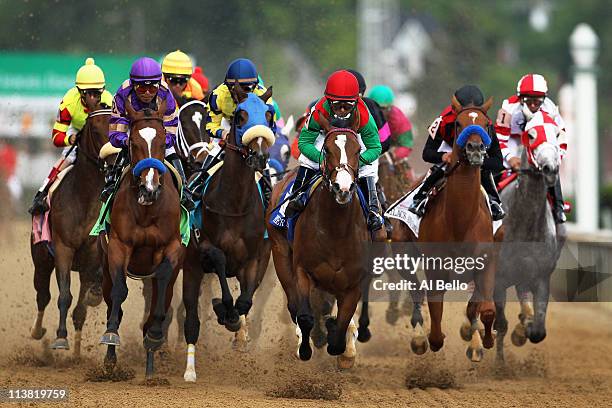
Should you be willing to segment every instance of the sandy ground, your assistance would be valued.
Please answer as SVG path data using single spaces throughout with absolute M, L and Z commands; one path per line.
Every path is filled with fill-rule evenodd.
M 388 325 L 384 318 L 386 304 L 378 302 L 371 309 L 373 339 L 368 344 L 359 344 L 357 361 L 353 370 L 337 371 L 335 359 L 318 349 L 310 362 L 299 362 L 294 357 L 295 337 L 284 307 L 284 297 L 271 265 L 268 271 L 267 290 L 261 291 L 253 307 L 261 312 L 261 336 L 251 342 L 246 353 L 232 349 L 232 334 L 217 325 L 210 307 L 210 287 L 218 287 L 217 281 L 207 280 L 201 299 L 202 327 L 197 352 L 198 383 L 185 383 L 182 378 L 185 358 L 184 340 L 178 340 L 176 324 L 171 325 L 170 344 L 163 356 L 157 358 L 158 380 L 154 386 L 144 383 L 144 357 L 139 326 L 143 305 L 139 282 L 130 281 L 130 291 L 120 332 L 123 344 L 118 351 L 119 363 L 127 379 L 118 382 L 106 381 L 98 374 L 105 351 L 97 342 L 105 327 L 105 305 L 90 310 L 83 334 L 83 356 L 79 362 L 72 358 L 72 351 L 52 351 L 47 348 L 57 326 L 57 287 L 52 279 L 52 299 L 45 316 L 46 336 L 40 341 L 30 339 L 29 330 L 36 313 L 35 294 L 32 283 L 33 269 L 28 246 L 28 224 L 22 222 L 12 224 L 10 240 L 2 240 L 0 248 L 0 308 L 2 315 L 0 322 L 0 388 L 30 387 L 65 388 L 69 390 L 69 401 L 61 404 L 77 407 L 95 406 L 116 407 L 155 405 L 166 407 L 204 406 L 295 407 L 360 406 L 460 407 L 494 406 L 505 407 L 612 407 L 612 309 L 596 304 L 551 304 L 548 317 L 548 337 L 538 345 L 528 344 L 521 348 L 509 345 L 506 366 L 496 365 L 493 350 L 486 351 L 483 363 L 470 363 L 465 356 L 465 346 L 458 335 L 463 306 L 451 303 L 445 309 L 444 328 L 448 339 L 442 352 L 416 356 L 409 351 L 408 317 L 402 317 L 395 326 Z M 518 305 L 510 304 L 508 311 L 511 328 L 516 322 Z M 73 273 L 72 294 L 78 294 L 78 275 Z M 69 335 L 72 346 L 74 331 L 70 320 Z M 27 401 L 24 406 L 36 405 Z

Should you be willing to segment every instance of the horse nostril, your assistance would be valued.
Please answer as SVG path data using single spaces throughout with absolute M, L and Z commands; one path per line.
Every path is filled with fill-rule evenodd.
M 544 165 L 542 169 L 544 173 L 548 174 L 552 173 L 552 168 L 549 164 L 545 164 L 547 165 Z

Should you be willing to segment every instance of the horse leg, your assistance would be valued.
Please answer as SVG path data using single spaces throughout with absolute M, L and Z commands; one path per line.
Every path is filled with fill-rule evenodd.
M 51 299 L 50 288 L 50 283 L 51 275 L 55 266 L 53 259 L 44 245 L 40 244 L 32 247 L 32 256 L 34 263 L 34 287 L 36 291 L 37 315 L 31 330 L 31 337 L 39 341 L 45 334 L 47 330 L 42 325 L 45 310 Z
M 478 311 L 481 321 L 484 326 L 484 336 L 482 340 L 484 348 L 489 349 L 493 347 L 495 339 L 492 329 L 495 318 L 495 305 L 493 300 L 493 296 L 495 287 L 495 260 L 496 256 L 493 252 L 489 258 L 489 264 L 487 268 L 479 274 L 478 278 L 476 281 L 476 289 L 481 296 L 481 299 L 478 305 Z
M 292 261 L 292 252 L 285 238 L 273 228 L 269 231 L 272 248 L 274 268 L 278 279 L 286 295 L 287 301 L 287 308 L 294 323 L 296 322 L 297 306 L 297 299 Z
M 127 297 L 128 291 L 124 266 L 128 264 L 132 249 L 117 239 L 111 238 L 108 247 L 107 273 L 103 276 L 103 289 L 105 300 L 107 304 L 107 328 L 100 341 L 101 344 L 105 344 L 109 346 L 116 346 L 120 345 L 120 337 L 118 332 L 123 313 L 121 306 Z
M 183 302 L 186 314 L 184 325 L 184 334 L 187 345 L 187 363 L 184 375 L 184 380 L 188 382 L 195 382 L 197 377 L 195 369 L 195 352 L 200 330 L 199 310 L 199 301 L 201 282 L 204 275 L 200 268 L 188 261 L 184 263 L 183 274 Z
M 312 351 L 310 334 L 314 324 L 314 318 L 310 303 L 310 294 L 313 284 L 305 269 L 298 265 L 296 269 L 297 287 L 297 307 L 296 322 L 297 320 L 296 334 L 298 337 L 299 347 L 297 353 L 298 357 L 303 361 L 309 360 L 312 355 Z
M 311 306 L 313 310 L 314 320 L 314 324 L 311 336 L 314 346 L 319 349 L 323 347 L 327 342 L 327 332 L 323 328 L 326 324 L 327 320 L 331 317 L 332 310 L 336 299 L 331 295 L 321 290 L 315 288 L 312 293 L 311 300 Z
M 496 288 L 494 296 L 496 308 L 496 317 L 494 327 L 497 332 L 497 337 L 496 341 L 497 345 L 496 350 L 496 358 L 498 362 L 503 363 L 504 361 L 504 338 L 507 333 L 508 327 L 508 322 L 505 315 L 506 295 L 506 287 L 499 282 L 496 282 Z
M 257 281 L 261 282 L 257 290 L 258 301 L 258 305 L 250 316 L 249 335 L 251 340 L 257 341 L 261 334 L 264 310 L 266 310 L 266 305 L 270 298 L 276 282 L 274 275 L 270 274 L 266 274 L 270 259 L 270 244 L 265 242 L 262 256 L 260 256 L 258 263 Z
M 337 363 L 339 368 L 351 368 L 354 364 L 356 353 L 355 341 L 357 336 L 355 324 L 353 318 L 355 312 L 362 292 L 358 286 L 349 291 L 341 294 L 337 299 L 338 309 L 337 317 L 334 321 L 334 329 L 331 334 L 335 334 L 332 338 L 328 337 L 328 343 L 327 350 L 330 355 L 338 355 Z
M 534 291 L 534 320 L 526 326 L 526 335 L 532 343 L 540 343 L 546 336 L 545 322 L 549 296 L 549 279 L 547 275 L 546 277 L 540 277 L 535 284 Z
M 460 333 L 463 340 L 470 342 L 466 351 L 467 358 L 474 362 L 479 362 L 482 360 L 484 352 L 482 339 L 479 326 L 478 315 L 478 309 L 479 305 L 477 289 L 476 288 L 468 304 L 466 310 L 466 314 L 467 322 L 464 323 L 461 328 Z
M 79 360 L 81 352 L 82 328 L 83 328 L 87 313 L 87 305 L 85 304 L 85 300 L 89 287 L 89 282 L 86 281 L 85 272 L 81 272 L 80 275 L 81 280 L 80 284 L 79 295 L 77 300 L 77 304 L 72 313 L 73 324 L 75 328 L 75 334 L 74 357 Z
M 444 292 L 438 291 L 431 291 L 431 296 L 428 295 L 428 304 L 430 315 L 430 332 L 428 339 L 432 351 L 437 352 L 443 347 L 445 335 L 443 333 L 441 327 L 441 323 L 443 311 L 443 302 Z
M 150 314 L 150 307 L 152 303 L 152 298 L 153 286 L 152 279 L 146 279 L 141 282 L 143 283 L 142 290 L 142 295 L 144 299 L 144 308 L 142 317 L 140 325 L 141 330 L 145 325 L 147 321 Z
M 523 285 L 516 285 L 516 291 L 520 302 L 521 310 L 518 317 L 520 322 L 515 327 L 511 335 L 511 341 L 515 346 L 520 347 L 524 345 L 527 339 L 526 332 L 526 328 L 533 320 L 533 309 L 529 300 L 529 289 Z
M 362 296 L 362 304 L 359 318 L 358 323 L 359 323 L 357 340 L 363 343 L 368 342 L 371 338 L 371 332 L 369 329 L 370 322 L 369 315 L 369 288 L 372 278 L 371 274 L 368 274 L 368 277 L 362 281 L 362 286 L 361 290 Z
M 240 294 L 236 301 L 235 307 L 240 316 L 240 328 L 235 334 L 233 345 L 234 349 L 245 351 L 249 340 L 247 325 L 247 316 L 252 306 L 254 293 L 258 286 L 260 281 L 258 280 L 259 264 L 259 259 L 257 258 L 249 262 L 244 268 L 244 272 L 240 277 Z
M 155 274 L 152 280 L 153 289 L 149 316 L 143 328 L 143 345 L 147 351 L 156 351 L 160 348 L 164 341 L 163 325 L 169 305 L 168 298 L 171 300 L 172 295 L 171 290 L 175 279 L 171 262 L 166 256 L 160 264 L 155 267 Z
M 56 339 L 51 345 L 51 349 L 69 349 L 69 345 L 67 337 L 67 331 L 66 322 L 69 308 L 70 308 L 73 298 L 70 290 L 72 262 L 75 251 L 64 244 L 58 239 L 55 244 L 55 255 L 56 277 L 59 290 L 58 304 L 59 312 L 59 325 L 56 334 Z
M 240 327 L 240 322 L 239 315 L 234 306 L 234 301 L 227 281 L 226 268 L 226 258 L 224 253 L 219 249 L 209 244 L 200 250 L 200 256 L 203 270 L 207 270 L 209 265 L 213 268 L 218 277 L 221 289 L 222 295 L 221 299 L 216 298 L 212 299 L 213 309 L 217 317 L 218 323 L 225 326 L 229 331 L 234 332 L 238 331 Z

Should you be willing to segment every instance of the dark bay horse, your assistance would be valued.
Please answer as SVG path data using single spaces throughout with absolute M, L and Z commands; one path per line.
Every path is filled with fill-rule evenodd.
M 66 321 L 73 297 L 70 291 L 71 275 L 72 270 L 78 271 L 81 283 L 76 307 L 73 311 L 73 322 L 75 329 L 74 356 L 80 355 L 82 329 L 86 318 L 87 306 L 96 306 L 102 301 L 101 286 L 102 276 L 96 239 L 88 234 L 95 222 L 101 207 L 98 195 L 104 184 L 103 161 L 97 158 L 103 145 L 108 142 L 108 125 L 111 111 L 106 105 L 99 105 L 87 107 L 90 112 L 84 127 L 77 136 L 78 155 L 73 168 L 63 179 L 51 197 L 51 205 L 49 217 L 52 239 L 51 248 L 44 242 L 33 244 L 33 234 L 30 241 L 32 258 L 34 265 L 34 286 L 37 293 L 36 297 L 38 313 L 31 331 L 31 336 L 36 339 L 42 338 L 46 331 L 42 324 L 45 309 L 50 300 L 50 280 L 52 272 L 55 268 L 59 290 L 58 307 L 61 314 L 55 340 L 50 347 L 54 349 L 69 349 Z
M 107 243 L 105 234 L 100 235 L 99 242 L 103 250 L 103 287 L 104 299 L 107 305 L 107 328 L 100 342 L 108 346 L 105 361 L 107 367 L 113 367 L 116 363 L 115 347 L 120 344 L 119 327 L 123 313 L 121 306 L 128 294 L 126 279 L 127 275 L 136 279 L 152 278 L 153 283 L 152 297 L 149 316 L 143 327 L 143 344 L 147 353 L 146 375 L 149 379 L 154 373 L 153 364 L 154 352 L 160 348 L 164 341 L 162 326 L 167 309 L 172 299 L 172 289 L 184 257 L 185 249 L 181 244 L 181 238 L 179 230 L 180 212 L 179 193 L 170 174 L 163 163 L 164 158 L 166 134 L 162 119 L 166 108 L 165 102 L 158 102 L 158 111 L 146 110 L 135 112 L 128 98 L 126 109 L 131 124 L 128 142 L 131 174 L 127 174 L 121 181 L 113 203 L 110 235 Z
M 352 319 L 362 293 L 362 285 L 367 273 L 363 257 L 365 245 L 370 240 L 362 210 L 356 194 L 356 181 L 359 163 L 360 147 L 356 131 L 360 123 L 353 123 L 351 129 L 332 128 L 323 117 L 322 126 L 325 136 L 322 152 L 325 156 L 321 169 L 324 179 L 321 185 L 313 192 L 309 203 L 297 220 L 293 244 L 288 243 L 284 230 L 270 229 L 275 270 L 287 297 L 287 306 L 293 322 L 297 324 L 298 346 L 297 356 L 302 360 L 309 360 L 312 354 L 311 331 L 315 325 L 315 319 L 326 318 L 327 338 L 327 353 L 338 357 L 338 365 L 342 368 L 350 368 L 354 363 L 356 354 L 355 343 L 357 328 Z M 326 301 L 327 294 L 333 295 L 337 300 L 338 317 L 319 316 L 322 301 Z M 277 205 L 281 195 L 293 175 L 288 175 L 284 180 L 275 186 L 270 207 Z M 311 291 L 315 289 L 328 293 L 311 296 Z
M 199 164 L 195 162 L 195 155 L 192 149 L 196 149 L 211 141 L 205 130 L 206 117 L 208 115 L 205 103 L 198 100 L 190 100 L 181 105 L 179 111 L 179 125 L 177 131 L 177 153 L 181 159 L 184 165 L 187 177 L 200 168 Z
M 200 326 L 198 307 L 201 283 L 204 273 L 217 273 L 222 293 L 222 299 L 213 299 L 213 306 L 218 322 L 236 334 L 234 345 L 245 348 L 248 337 L 246 329 L 247 315 L 251 308 L 254 294 L 264 276 L 270 258 L 270 244 L 264 238 L 265 230 L 264 209 L 255 178 L 256 171 L 262 172 L 266 166 L 268 158 L 268 149 L 274 144 L 274 135 L 271 128 L 274 113 L 265 102 L 272 94 L 271 87 L 261 98 L 245 91 L 236 83 L 232 90 L 233 99 L 238 102 L 230 132 L 224 144 L 225 154 L 224 165 L 212 177 L 203 196 L 201 211 L 202 226 L 200 235 L 192 236 L 183 268 L 183 297 L 186 314 L 184 331 L 187 344 L 187 364 L 183 379 L 196 382 L 195 359 L 195 345 L 198 339 Z M 240 294 L 235 303 L 227 282 L 227 277 L 236 277 L 240 284 Z
M 556 138 L 558 131 L 554 123 L 531 128 L 523 138 L 523 149 L 521 155 L 521 169 L 516 180 L 510 183 L 502 192 L 501 197 L 509 213 L 504 220 L 504 237 L 496 275 L 495 289 L 497 344 L 497 359 L 503 361 L 504 357 L 504 338 L 508 329 L 508 322 L 505 315 L 506 292 L 508 287 L 515 286 L 521 305 L 520 321 L 513 330 L 511 338 L 514 345 L 523 346 L 528 338 L 533 344 L 542 341 L 546 335 L 545 321 L 549 294 L 550 276 L 554 270 L 566 238 L 566 231 L 563 223 L 556 226 L 547 199 L 547 189 L 555 184 L 559 175 L 559 152 Z M 535 309 L 535 315 L 528 298 L 530 292 L 533 296 L 533 305 Z M 542 113 L 538 112 L 532 121 L 537 122 Z
M 477 256 L 481 254 L 477 244 L 494 243 L 491 217 L 486 200 L 481 190 L 480 174 L 486 151 L 485 143 L 488 121 L 487 112 L 492 103 L 492 99 L 487 100 L 481 107 L 472 105 L 464 107 L 453 96 L 452 107 L 457 114 L 456 125 L 457 139 L 462 139 L 462 143 L 455 142 L 451 154 L 451 162 L 446 170 L 447 178 L 445 187 L 434 197 L 430 199 L 427 211 L 420 223 L 418 243 L 443 244 L 473 244 L 475 253 L 469 255 Z M 462 338 L 470 343 L 467 350 L 468 357 L 473 361 L 481 361 L 484 348 L 492 348 L 494 341 L 492 327 L 495 317 L 493 294 L 495 275 L 495 252 L 490 252 L 484 269 L 474 272 L 475 289 L 466 309 L 468 322 L 461 327 Z M 433 352 L 440 350 L 444 343 L 444 336 L 441 325 L 444 294 L 446 290 L 427 289 L 428 304 L 431 320 L 431 330 L 426 340 L 421 329 L 411 343 L 412 349 L 418 354 L 425 353 L 427 346 L 427 340 Z M 453 271 L 441 268 L 425 269 L 426 278 L 430 282 L 450 282 L 459 276 Z M 409 228 L 401 222 L 394 222 L 393 240 L 404 240 L 409 241 L 415 238 Z M 478 323 L 478 316 L 484 325 L 484 339 L 480 334 Z M 440 249 L 447 252 L 453 248 L 448 246 Z

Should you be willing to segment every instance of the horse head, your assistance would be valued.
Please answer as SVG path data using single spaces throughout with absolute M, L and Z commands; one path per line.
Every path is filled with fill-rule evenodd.
M 142 205 L 150 205 L 154 203 L 161 191 L 161 176 L 165 173 L 166 168 L 163 162 L 164 158 L 166 134 L 163 124 L 163 117 L 166 110 L 166 101 L 160 102 L 158 97 L 158 110 L 145 109 L 141 111 L 135 111 L 128 97 L 126 104 L 126 112 L 131 124 L 130 134 L 128 142 L 132 172 L 138 187 L 138 203 Z
M 320 115 L 321 126 L 325 134 L 325 138 L 322 152 L 324 159 L 321 165 L 324 178 L 328 183 L 330 190 L 334 195 L 337 203 L 343 205 L 350 202 L 356 187 L 356 179 L 358 174 L 359 164 L 359 157 L 361 148 L 358 139 L 357 131 L 359 127 L 358 115 L 353 115 L 352 123 L 350 128 L 339 128 L 333 127 L 323 115 Z
M 489 124 L 489 120 L 487 113 L 492 104 L 492 98 L 490 98 L 481 106 L 468 105 L 464 108 L 454 95 L 451 101 L 452 108 L 457 116 L 455 123 L 456 139 L 453 148 L 453 152 L 456 160 L 466 162 L 470 165 L 479 167 L 483 164 L 487 149 L 491 142 L 491 138 L 487 131 Z
M 560 151 L 557 139 L 559 133 L 559 129 L 556 123 L 544 111 L 543 113 L 540 109 L 526 125 L 521 138 L 522 145 L 524 146 L 526 159 L 530 168 L 543 174 L 545 182 L 548 187 L 554 186 L 559 175 Z
M 275 143 L 274 128 L 274 107 L 265 103 L 272 95 L 272 87 L 259 97 L 252 93 L 248 93 L 243 90 L 239 83 L 236 82 L 232 88 L 232 95 L 237 102 L 237 106 L 234 115 L 232 130 L 228 142 L 229 145 L 234 144 L 238 147 L 243 149 L 247 165 L 257 171 L 263 171 L 266 167 L 269 156 L 268 150 Z
M 87 108 L 88 114 L 85 125 L 78 136 L 77 141 L 80 152 L 93 162 L 98 162 L 98 155 L 101 149 L 109 140 L 108 135 L 109 121 L 112 111 L 109 106 L 101 102 L 100 98 L 91 98 L 87 97 L 82 100 Z

